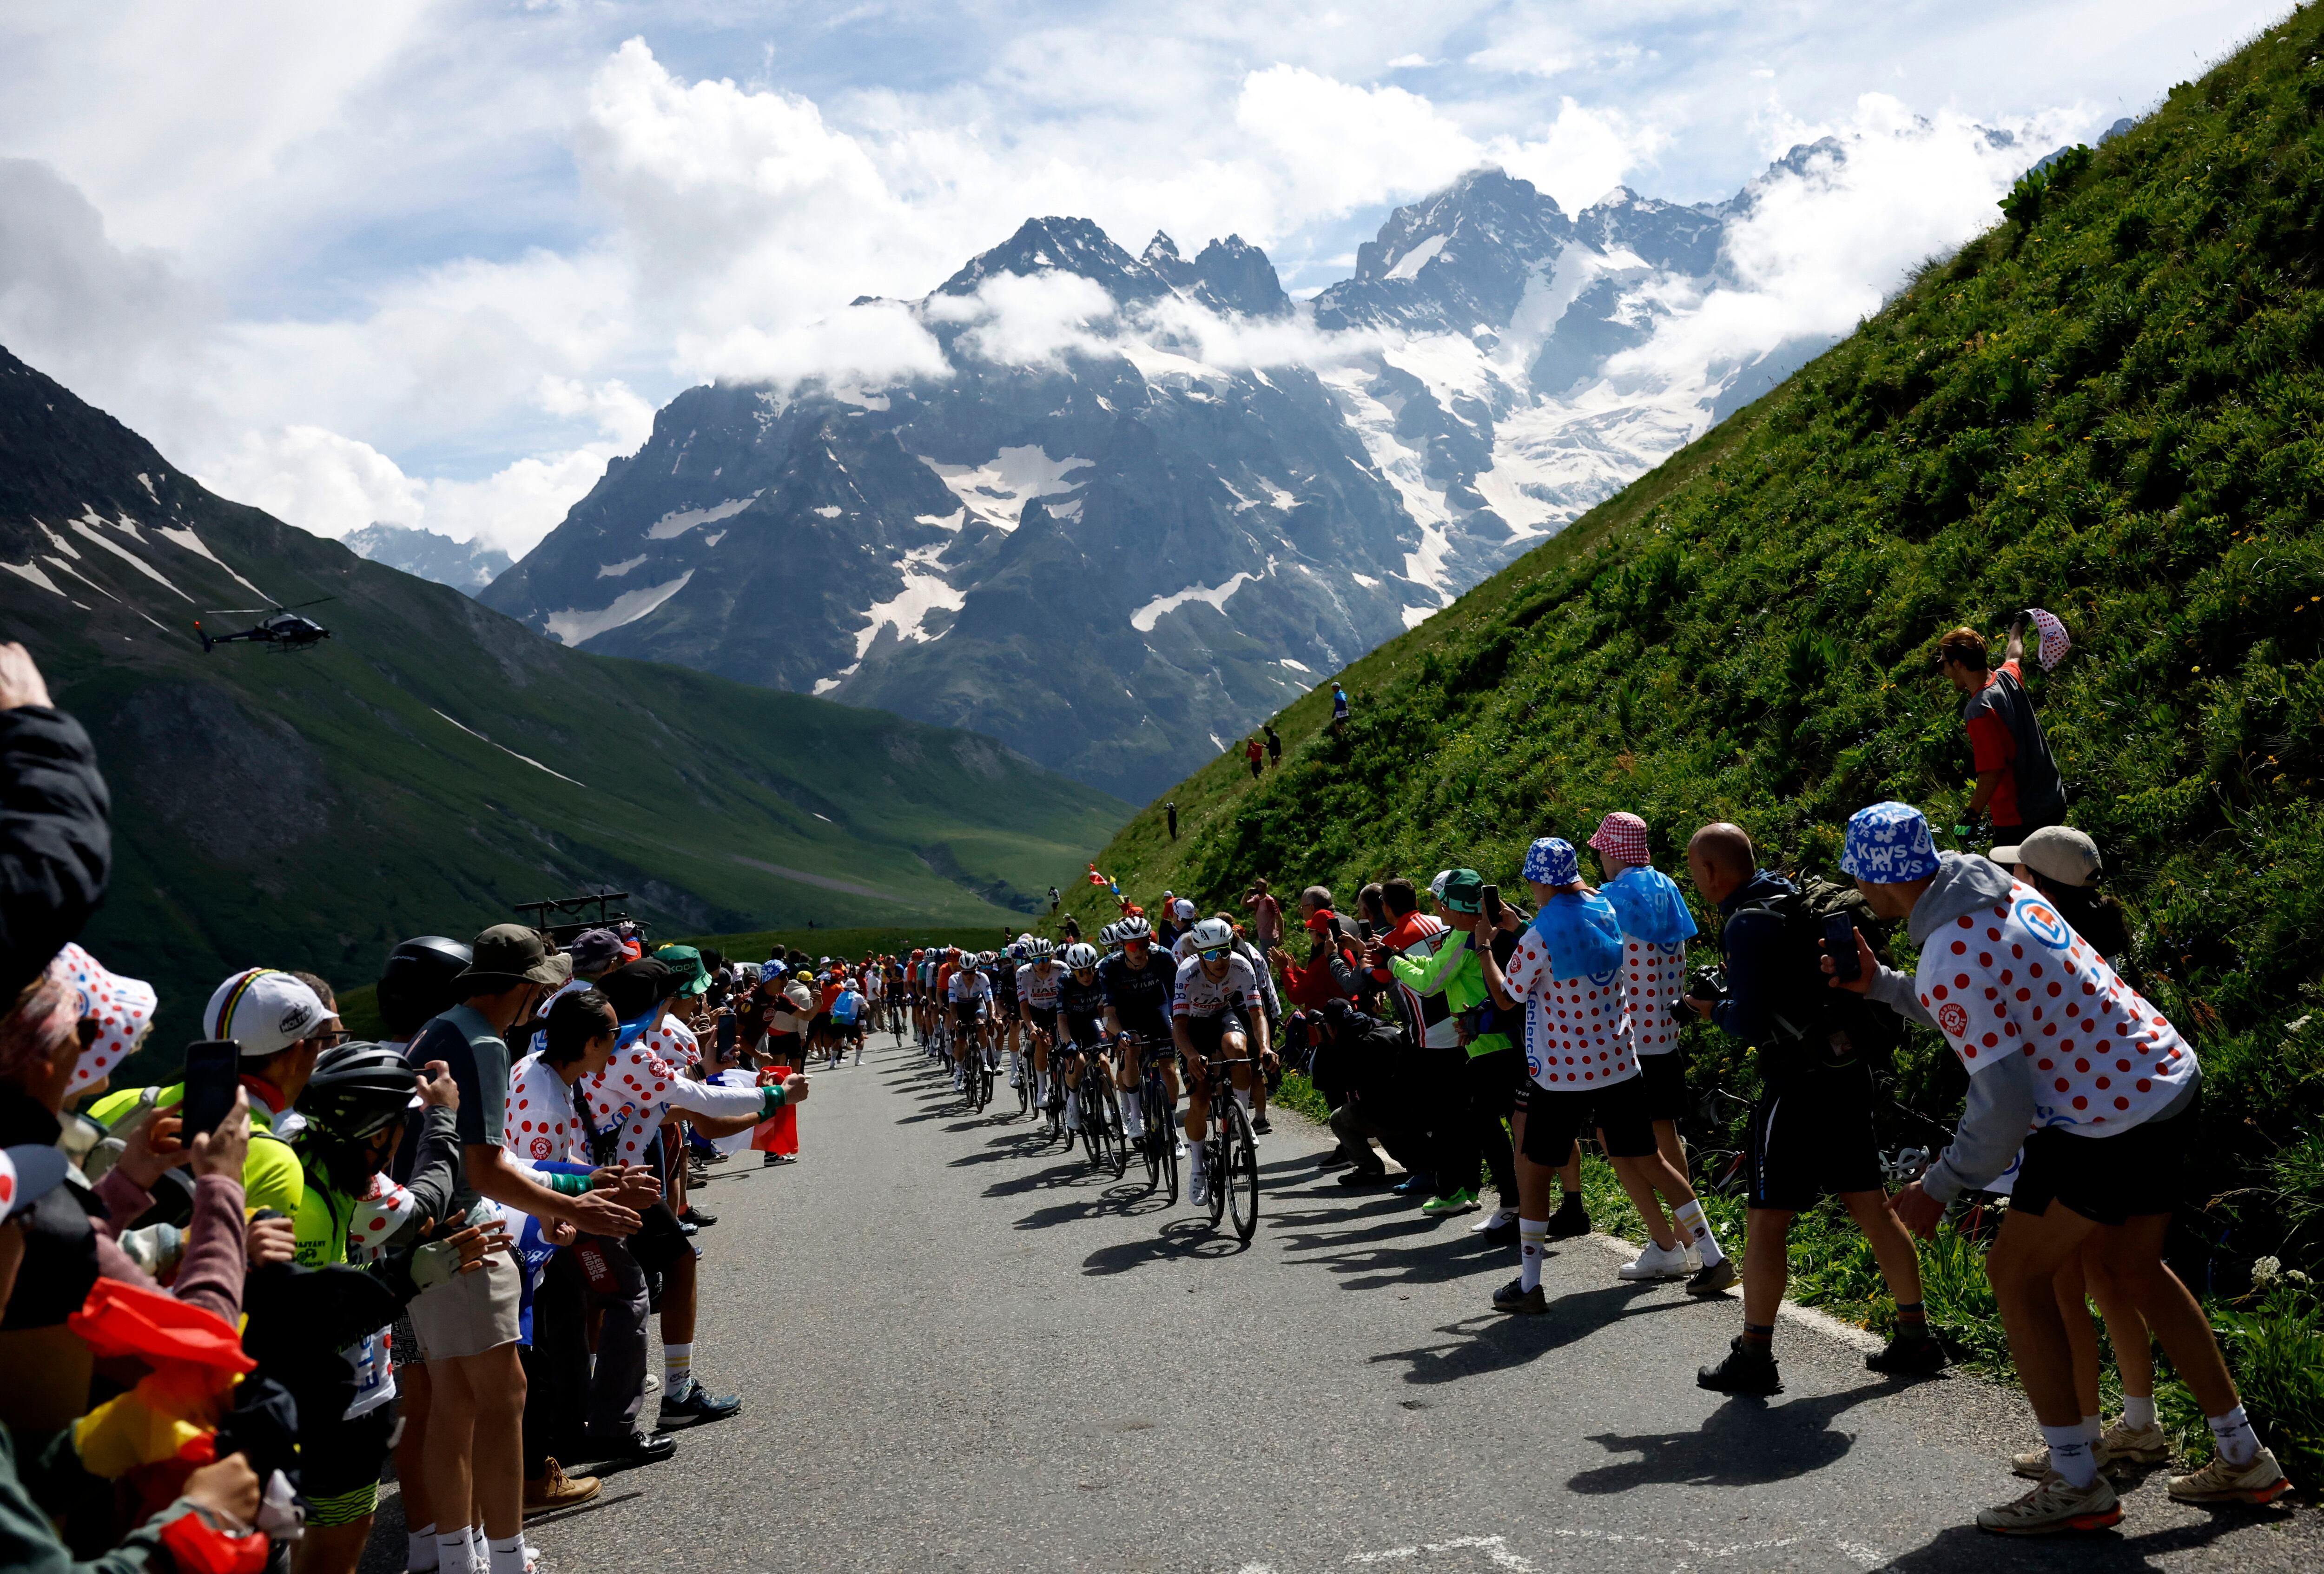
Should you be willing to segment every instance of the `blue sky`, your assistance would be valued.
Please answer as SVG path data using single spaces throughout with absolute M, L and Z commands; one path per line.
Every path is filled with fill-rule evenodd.
M 1885 5 L 1710 3 L 1139 5 L 379 4 L 363 8 L 132 0 L 120 5 L 17 5 L 0 16 L 0 341 L 153 437 L 176 461 L 226 491 L 330 534 L 382 516 L 523 547 L 540 535 L 679 387 L 768 356 L 813 356 L 818 319 L 861 292 L 916 297 L 1032 212 L 1087 213 L 1134 251 L 1162 227 L 1187 251 L 1231 228 L 1267 246 L 1296 291 L 1337 279 L 1387 211 L 1479 162 L 1499 162 L 1577 207 L 1618 181 L 1676 201 L 1724 199 L 1794 141 L 1917 116 L 2079 137 L 2145 106 L 2282 13 L 2280 5 L 2073 0 Z

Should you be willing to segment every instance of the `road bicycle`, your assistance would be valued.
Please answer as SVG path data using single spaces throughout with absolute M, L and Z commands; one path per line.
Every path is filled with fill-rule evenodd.
M 1144 1133 L 1136 1143 L 1148 1172 L 1148 1195 L 1162 1189 L 1167 1205 L 1176 1205 L 1180 1187 L 1175 1102 L 1163 1079 L 1164 1067 L 1176 1060 L 1176 1047 L 1126 1032 L 1116 1040 L 1116 1052 L 1126 1065 L 1126 1051 L 1134 1042 L 1139 1050 L 1141 1074 L 1136 1092 Z
M 1248 1117 L 1231 1086 L 1231 1069 L 1237 1065 L 1246 1067 L 1254 1078 L 1264 1072 L 1250 1051 L 1248 1028 L 1244 1029 L 1245 1053 L 1240 1057 L 1226 1056 L 1222 1039 L 1219 1053 L 1206 1057 L 1204 1078 L 1211 1095 L 1209 1128 L 1204 1138 L 1210 1223 L 1214 1229 L 1231 1210 L 1235 1235 L 1247 1245 L 1254 1236 L 1259 1217 L 1259 1172 L 1254 1136 Z
M 1126 1172 L 1128 1155 L 1127 1144 L 1113 1079 L 1102 1052 L 1091 1051 L 1083 1057 L 1083 1071 L 1079 1090 L 1081 1133 L 1093 1171 L 1110 1171 L 1118 1180 Z

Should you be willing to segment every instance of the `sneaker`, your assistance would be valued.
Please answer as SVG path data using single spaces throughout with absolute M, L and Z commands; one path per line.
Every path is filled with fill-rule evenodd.
M 1686 1256 L 1683 1247 L 1663 1248 L 1650 1242 L 1636 1259 L 1618 1269 L 1618 1277 L 1626 1281 L 1641 1281 L 1685 1276 Z
M 1250 1129 L 1255 1135 L 1266 1135 L 1271 1134 L 1272 1128 L 1270 1121 L 1265 1114 L 1261 1113 L 1254 1117 L 1250 1124 Z
M 1433 1218 L 1444 1218 L 1477 1210 L 1479 1205 L 1472 1191 L 1462 1190 L 1445 1197 L 1432 1197 L 1423 1203 L 1421 1210 L 1424 1215 Z
M 2251 1462 L 2237 1468 L 2218 1455 L 2199 1471 L 2170 1478 L 2168 1495 L 2174 1500 L 2191 1503 L 2237 1502 L 2256 1505 L 2267 1504 L 2291 1491 L 2292 1486 L 2270 1449 L 2263 1446 Z
M 1505 1222 L 1489 1226 L 1482 1231 L 1482 1239 L 1489 1245 L 1504 1247 L 1520 1245 L 1521 1234 L 1517 1218 L 1512 1214 Z
M 1317 1170 L 1328 1170 L 1353 1164 L 1354 1161 L 1342 1151 L 1336 1149 L 1315 1160 Z
M 1703 1267 L 1687 1281 L 1685 1291 L 1692 1295 L 1708 1297 L 1720 1294 L 1738 1282 L 1739 1276 L 1732 1256 L 1722 1258 L 1719 1263 Z
M 1697 1385 L 1707 1390 L 1737 1395 L 1770 1396 L 1783 1392 L 1778 1365 L 1770 1354 L 1750 1348 L 1740 1335 L 1731 1341 L 1729 1355 L 1718 1366 L 1700 1368 Z
M 1209 1199 L 1207 1171 L 1197 1172 L 1190 1171 L 1188 1176 L 1187 1195 L 1190 1205 L 1196 1207 L 1206 1207 Z
M 1470 1227 L 1471 1233 L 1486 1233 L 1506 1225 L 1513 1226 L 1518 1217 L 1516 1209 L 1506 1206 L 1497 1206 L 1476 1224 Z
M 689 1375 L 677 1390 L 665 1393 L 659 1407 L 659 1424 L 666 1428 L 673 1420 L 688 1420 L 704 1422 L 724 1420 L 738 1412 L 742 1406 L 741 1395 L 715 1395 L 707 1392 L 697 1380 Z
M 764 1154 L 762 1158 L 762 1168 L 775 1166 L 781 1162 L 780 1157 L 777 1154 L 770 1152 Z
M 1924 1334 L 1917 1337 L 1896 1337 L 1881 1351 L 1865 1356 L 1866 1369 L 1883 1375 L 1921 1376 L 1931 1375 L 1943 1369 L 1949 1363 L 1940 1340 Z
M 2100 1472 L 2088 1487 L 2073 1487 L 2060 1476 L 2051 1475 L 2022 1496 L 2007 1504 L 1981 1511 L 1976 1519 L 1979 1528 L 1995 1533 L 2029 1535 L 2098 1530 L 2120 1523 L 2123 1515 L 2114 1487 L 2106 1476 Z
M 718 1223 L 718 1216 L 707 1212 L 696 1207 L 690 1206 L 678 1216 L 682 1222 L 702 1227 L 713 1227 Z
M 522 1512 L 527 1517 L 573 1506 L 596 1497 L 602 1487 L 597 1477 L 568 1477 L 555 1458 L 548 1458 L 541 1477 L 525 1481 Z
M 1548 1222 L 1547 1239 L 1574 1238 L 1590 1233 L 1591 1222 L 1579 1193 L 1569 1195 Z
M 1384 1169 L 1353 1168 L 1337 1177 L 1337 1183 L 1344 1187 L 1376 1185 L 1387 1180 L 1387 1172 Z
M 1402 1181 L 1392 1188 L 1393 1192 L 1398 1195 L 1409 1195 L 1421 1192 L 1434 1192 L 1434 1180 L 1432 1176 L 1420 1172 L 1412 1172 Z
M 2153 1463 L 2167 1459 L 2172 1449 L 2169 1436 L 2159 1424 L 2141 1430 L 2132 1428 L 2124 1421 L 2118 1421 L 2106 1430 L 2097 1446 L 2098 1457 L 2104 1462 L 2121 1460 L 2141 1463 Z
M 1492 1298 L 1493 1308 L 1499 1312 L 1519 1315 L 1534 1315 L 1545 1313 L 1547 1310 L 1545 1293 L 1538 1284 L 1529 1290 L 1524 1289 L 1521 1277 L 1513 1280 L 1495 1292 Z

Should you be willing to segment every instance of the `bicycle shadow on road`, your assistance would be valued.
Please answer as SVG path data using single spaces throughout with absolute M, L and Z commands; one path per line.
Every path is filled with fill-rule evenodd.
M 1577 1473 L 1567 1482 L 1568 1490 L 1583 1495 L 1612 1495 L 1650 1486 L 1755 1486 L 1794 1478 L 1832 1465 L 1853 1449 L 1855 1435 L 1832 1429 L 1832 1421 L 1860 1404 L 1903 1392 L 1910 1383 L 1891 1379 L 1828 1394 L 1802 1397 L 1775 1405 L 1758 1398 L 1735 1397 L 1718 1406 L 1699 1428 L 1639 1435 L 1598 1434 L 1588 1437 L 1611 1454 L 1638 1454 L 1639 1458 L 1618 1461 Z
M 1250 1248 L 1222 1224 L 1214 1228 L 1204 1217 L 1187 1216 L 1164 1225 L 1155 1236 L 1126 1242 L 1096 1250 L 1084 1259 L 1083 1273 L 1090 1276 L 1107 1276 L 1120 1273 L 1147 1264 L 1171 1260 L 1225 1258 L 1245 1253 Z
M 1686 1303 L 1666 1301 L 1634 1307 L 1638 1298 L 1655 1290 L 1651 1282 L 1616 1282 L 1597 1290 L 1563 1296 L 1551 1302 L 1547 1313 L 1526 1318 L 1489 1311 L 1435 1329 L 1448 1338 L 1442 1343 L 1379 1353 L 1367 1358 L 1375 1365 L 1402 1360 L 1409 1365 L 1403 1380 L 1416 1384 L 1434 1384 L 1500 1373 L 1529 1364 L 1630 1317 L 1681 1309 Z

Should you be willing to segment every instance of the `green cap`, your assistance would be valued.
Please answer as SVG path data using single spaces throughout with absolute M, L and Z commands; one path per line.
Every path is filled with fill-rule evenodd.
M 678 982 L 678 995 L 688 996 L 699 996 L 707 993 L 711 982 L 698 949 L 689 946 L 669 944 L 657 948 L 653 956 L 667 966 Z
M 1442 899 L 1447 907 L 1464 913 L 1479 912 L 1480 907 L 1483 882 L 1479 873 L 1470 868 L 1456 868 L 1449 873 L 1444 884 Z

